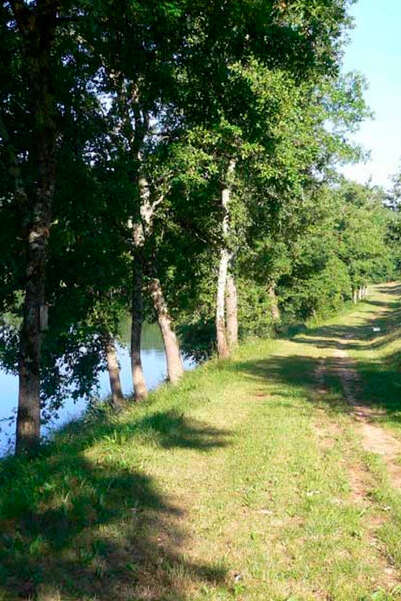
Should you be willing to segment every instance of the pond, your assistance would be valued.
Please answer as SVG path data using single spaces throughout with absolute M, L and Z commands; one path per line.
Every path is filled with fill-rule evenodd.
M 0 456 L 5 454 L 11 450 L 13 446 L 18 394 L 18 377 L 4 372 L 0 369 L 0 393 L 1 397 L 0 408 Z M 146 324 L 143 329 L 141 345 L 142 349 L 142 360 L 145 377 L 149 389 L 155 389 L 166 377 L 166 363 L 162 340 L 157 324 Z M 87 408 L 87 400 L 83 399 L 74 400 L 68 397 L 62 408 L 58 412 L 58 416 L 42 428 L 43 434 L 47 436 L 56 429 L 81 416 Z M 123 392 L 126 396 L 132 394 L 131 368 L 129 350 L 129 324 L 128 320 L 122 324 L 122 343 L 117 347 L 121 370 L 120 375 Z M 94 391 L 98 397 L 102 399 L 110 395 L 110 388 L 108 374 L 105 370 L 100 377 L 98 390 Z M 184 363 L 185 368 L 190 370 L 194 365 L 193 361 L 186 359 Z M 10 416 L 15 418 L 9 421 Z

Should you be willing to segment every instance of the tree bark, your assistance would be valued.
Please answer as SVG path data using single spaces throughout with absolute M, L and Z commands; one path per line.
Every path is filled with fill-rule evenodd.
M 117 357 L 117 354 L 113 338 L 110 334 L 106 334 L 104 344 L 108 371 L 111 391 L 111 404 L 114 409 L 118 410 L 122 408 L 124 401 L 124 397 L 122 391 L 120 377 L 120 369 Z
M 230 351 L 227 336 L 225 316 L 225 295 L 227 283 L 228 266 L 231 259 L 231 253 L 228 247 L 229 223 L 229 208 L 231 197 L 231 182 L 235 169 L 235 161 L 232 159 L 229 164 L 226 177 L 226 183 L 222 190 L 221 198 L 222 214 L 222 245 L 220 253 L 219 270 L 218 274 L 215 323 L 216 325 L 216 332 L 217 350 L 219 358 L 223 359 L 229 357 Z
M 277 298 L 275 291 L 275 287 L 273 283 L 269 285 L 268 290 L 268 294 L 271 300 L 271 313 L 272 321 L 275 323 L 279 322 L 281 318 L 280 311 Z
M 32 135 L 33 143 L 31 153 L 32 163 L 36 169 L 36 187 L 30 207 L 30 223 L 27 229 L 25 283 L 25 293 L 23 311 L 23 320 L 20 332 L 19 367 L 19 389 L 16 434 L 16 452 L 29 451 L 40 442 L 40 370 L 41 348 L 41 322 L 44 330 L 47 308 L 45 301 L 45 285 L 48 256 L 48 240 L 51 223 L 52 204 L 54 196 L 56 172 L 56 134 L 55 113 L 56 107 L 52 84 L 51 50 L 55 33 L 57 4 L 48 0 L 44 0 L 40 6 L 40 10 L 31 9 L 24 3 L 13 2 L 12 6 L 18 27 L 23 38 L 25 57 L 29 66 L 29 84 L 31 92 L 33 127 Z
M 139 230 L 141 226 L 135 223 L 133 231 L 134 248 L 133 261 L 133 277 L 132 300 L 131 350 L 131 365 L 134 396 L 136 401 L 144 400 L 148 395 L 141 359 L 141 337 L 143 321 L 143 258 L 142 249 L 140 241 L 141 238 Z
M 140 138 L 136 143 L 137 147 L 136 156 L 139 167 L 137 183 L 140 201 L 139 214 L 133 226 L 133 286 L 132 309 L 131 350 L 131 362 L 134 393 L 135 400 L 139 401 L 145 399 L 148 395 L 141 359 L 141 336 L 143 320 L 143 284 L 145 261 L 144 255 L 146 238 L 150 236 L 152 231 L 154 212 L 162 198 L 152 203 L 149 183 L 143 172 L 142 157 L 140 149 L 143 142 L 148 118 L 144 114 L 141 115 L 137 104 L 134 108 L 137 130 L 141 131 Z
M 221 249 L 219 268 L 217 288 L 216 315 L 216 327 L 217 349 L 218 355 L 220 359 L 228 358 L 230 354 L 227 337 L 225 317 L 225 295 L 227 276 L 228 266 L 230 259 L 230 255 L 227 248 Z
M 134 397 L 137 402 L 146 399 L 148 394 L 141 358 L 141 336 L 144 317 L 143 306 L 143 289 L 144 267 L 145 259 L 144 255 L 145 237 L 145 230 L 149 228 L 150 221 L 152 217 L 150 209 L 150 191 L 146 178 L 140 174 L 137 182 L 140 200 L 140 214 L 137 220 L 133 225 L 133 235 L 132 239 L 133 243 L 133 276 L 132 309 L 131 342 L 131 365 Z M 140 165 L 141 157 L 139 151 L 137 157 Z
M 237 291 L 234 278 L 232 274 L 228 274 L 226 284 L 226 324 L 227 340 L 229 351 L 232 351 L 238 344 L 238 312 Z
M 178 382 L 184 373 L 184 369 L 180 353 L 178 340 L 175 333 L 172 328 L 172 321 L 168 311 L 167 304 L 164 297 L 159 279 L 153 278 L 150 283 L 149 289 L 152 298 L 164 344 L 166 356 L 168 378 L 170 382 L 174 384 Z

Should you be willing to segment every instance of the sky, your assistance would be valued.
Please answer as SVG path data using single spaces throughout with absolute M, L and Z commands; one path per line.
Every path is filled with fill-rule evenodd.
M 371 177 L 372 183 L 386 187 L 391 186 L 391 178 L 401 166 L 401 0 L 361 0 L 352 7 L 351 12 L 355 20 L 355 27 L 350 33 L 351 40 L 345 51 L 344 68 L 345 72 L 357 70 L 367 78 L 368 86 L 365 96 L 368 105 L 374 113 L 373 120 L 362 123 L 359 133 L 353 137 L 366 149 L 370 151 L 370 160 L 365 164 L 347 166 L 342 170 L 347 177 L 364 183 Z

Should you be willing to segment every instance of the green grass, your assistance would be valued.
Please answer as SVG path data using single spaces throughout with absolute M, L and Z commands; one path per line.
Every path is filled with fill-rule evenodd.
M 401 567 L 401 552 L 398 540 L 401 522 L 401 495 L 393 490 L 380 460 L 362 451 L 359 436 L 335 375 L 325 377 L 325 391 L 319 391 L 316 375 L 322 360 L 329 365 L 338 346 L 345 345 L 358 364 L 373 400 L 387 411 L 381 421 L 399 435 L 396 383 L 401 381 L 397 368 L 399 289 L 378 287 L 367 302 L 327 323 L 299 334 L 293 340 L 251 341 L 241 347 L 233 361 L 211 362 L 187 375 L 176 389 L 166 386 L 152 394 L 148 403 L 132 407 L 117 417 L 103 411 L 68 427 L 32 461 L 9 458 L 0 464 L 0 600 L 35 599 L 42 601 L 229 601 L 394 601 L 401 598 L 396 577 L 389 578 L 386 570 L 391 563 Z M 370 321 L 383 323 L 380 335 L 373 339 Z M 355 495 L 355 476 L 363 479 L 363 494 Z

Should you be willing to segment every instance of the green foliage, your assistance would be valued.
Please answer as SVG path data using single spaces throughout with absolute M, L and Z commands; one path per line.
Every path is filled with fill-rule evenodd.
M 311 317 L 326 316 L 340 309 L 346 299 L 350 298 L 351 282 L 345 265 L 337 256 L 324 257 L 319 266 L 311 264 L 310 260 L 315 261 L 317 257 L 311 255 L 304 257 L 297 265 L 291 276 L 291 284 L 286 287 L 279 287 L 281 294 L 281 302 L 286 319 L 294 320 L 299 319 L 305 320 Z
M 255 336 L 263 338 L 268 338 L 274 336 L 274 325 L 271 310 L 271 299 L 269 296 L 267 285 L 257 285 L 254 281 L 241 278 L 238 282 L 239 297 L 238 302 L 238 315 L 240 327 L 240 337 L 245 338 L 251 336 Z
M 210 358 L 215 351 L 215 324 L 214 320 L 211 316 L 210 318 L 196 319 L 179 323 L 177 330 L 179 337 L 181 350 L 187 357 L 191 357 L 197 362 L 201 362 Z

